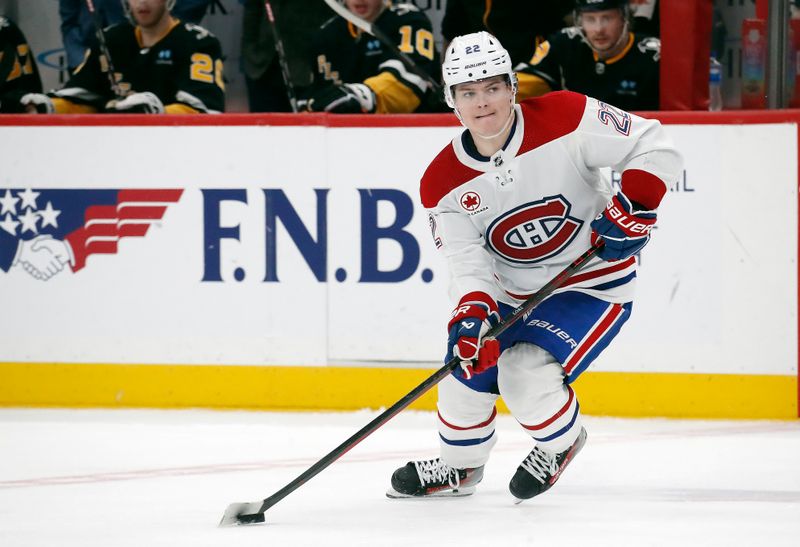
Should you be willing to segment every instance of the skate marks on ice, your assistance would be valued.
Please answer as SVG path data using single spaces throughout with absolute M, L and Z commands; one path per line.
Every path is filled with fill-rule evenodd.
M 708 421 L 585 419 L 590 439 L 551 491 L 514 507 L 507 483 L 532 445 L 510 417 L 498 418 L 499 441 L 474 496 L 431 500 L 390 500 L 384 496 L 393 469 L 409 460 L 436 456 L 435 414 L 409 412 L 400 415 L 316 477 L 266 512 L 266 525 L 217 529 L 220 516 L 230 502 L 268 497 L 369 420 L 374 412 L 328 414 L 240 413 L 136 411 L 68 411 L 0 410 L 0 545 L 19 547 L 100 547 L 259 545 L 347 545 L 382 546 L 435 545 L 484 546 L 502 538 L 505 545 L 712 545 L 795 545 L 800 533 L 800 471 L 795 460 L 800 451 L 800 424 L 793 422 L 712 422 Z M 46 526 L 40 513 L 47 506 Z
M 589 424 L 596 420 L 605 425 L 600 433 L 592 433 L 588 446 L 661 441 L 676 441 L 689 438 L 703 438 L 784 433 L 800 437 L 800 424 L 792 422 L 721 422 L 662 420 L 646 420 L 667 428 L 648 430 L 629 426 L 645 420 L 598 419 L 589 417 Z M 282 469 L 303 470 L 318 461 L 317 455 L 239 462 L 225 462 L 206 465 L 163 467 L 68 475 L 46 476 L 4 480 L 5 473 L 0 474 L 0 490 L 31 487 L 123 481 L 188 476 L 260 471 L 268 472 Z M 434 455 L 430 443 L 422 444 L 428 435 L 424 429 L 417 440 L 419 447 L 403 450 L 371 450 L 367 441 L 361 448 L 365 453 L 350 452 L 333 465 L 351 465 L 374 462 L 400 462 L 429 454 Z M 533 444 L 516 436 L 514 440 L 503 439 L 494 449 L 492 453 L 525 453 Z M 56 413 L 60 411 L 25 410 L 0 412 L 0 427 L 12 412 L 24 413 L 20 422 L 30 421 L 30 413 L 42 412 Z M 107 411 L 117 420 L 130 413 L 134 422 L 139 419 L 135 416 L 140 413 L 152 418 L 153 411 Z M 290 422 L 298 421 L 304 425 L 310 413 L 296 414 L 276 414 L 278 421 L 282 415 Z M 233 416 L 239 414 L 250 416 L 257 413 L 220 413 L 197 411 L 203 418 L 220 414 Z M 343 414 L 369 416 L 368 412 L 355 413 L 338 413 L 326 415 L 331 421 L 341 420 Z M 405 412 L 417 422 L 428 422 L 424 412 Z M 511 437 L 504 429 L 514 430 L 514 425 L 499 423 L 498 428 L 505 437 Z M 758 492 L 749 492 L 741 499 L 758 497 Z M 185 416 L 186 411 L 169 411 L 169 413 Z M 304 452 L 312 453 L 314 448 L 303 447 Z M 498 421 L 508 420 L 508 416 L 500 416 Z M 94 412 L 81 410 L 81 414 Z M 318 450 L 326 450 L 323 445 Z M 76 411 L 63 411 L 70 414 Z

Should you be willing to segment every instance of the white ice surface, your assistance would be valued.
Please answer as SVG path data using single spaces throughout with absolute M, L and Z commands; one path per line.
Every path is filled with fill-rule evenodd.
M 498 418 L 499 439 L 476 495 L 464 498 L 427 500 L 391 500 L 383 496 L 393 470 L 410 459 L 436 456 L 435 414 L 403 412 L 339 460 L 266 512 L 266 525 L 226 528 L 216 526 L 229 503 L 259 501 L 281 488 L 376 416 L 377 412 L 310 414 L 184 411 L 34 410 L 0 409 L 0 546 L 115 547 L 194 546 L 520 546 L 800 546 L 800 422 L 759 422 L 587 419 L 588 443 L 550 492 L 516 506 L 507 490 L 507 482 L 532 444 L 508 415 Z

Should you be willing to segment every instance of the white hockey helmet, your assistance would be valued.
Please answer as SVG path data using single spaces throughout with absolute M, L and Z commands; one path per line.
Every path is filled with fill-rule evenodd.
M 449 45 L 445 55 L 445 59 L 442 66 L 445 100 L 448 106 L 455 109 L 453 86 L 462 83 L 476 81 L 500 75 L 506 75 L 515 96 L 517 91 L 517 77 L 513 70 L 511 60 L 507 51 L 494 36 L 487 32 L 482 31 L 455 37 Z

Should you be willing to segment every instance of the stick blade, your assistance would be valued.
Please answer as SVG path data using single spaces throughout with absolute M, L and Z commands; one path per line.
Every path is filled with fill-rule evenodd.
M 238 525 L 247 525 L 265 523 L 264 513 L 262 509 L 263 501 L 248 503 L 233 503 L 228 506 L 219 524 L 219 527 L 228 527 Z

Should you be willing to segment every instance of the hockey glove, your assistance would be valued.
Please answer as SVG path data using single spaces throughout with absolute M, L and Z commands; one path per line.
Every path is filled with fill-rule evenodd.
M 613 261 L 625 259 L 639 252 L 649 241 L 651 231 L 656 222 L 656 212 L 652 210 L 640 210 L 635 202 L 631 202 L 622 192 L 618 192 L 601 213 L 591 222 L 593 244 L 602 239 L 604 245 L 598 252 L 598 257 L 607 261 Z
M 160 99 L 152 92 L 142 92 L 129 95 L 123 99 L 109 102 L 106 108 L 107 111 L 125 113 L 164 114 L 164 106 Z
M 51 114 L 55 112 L 54 104 L 49 96 L 39 93 L 27 93 L 20 98 L 20 102 L 29 113 L 38 113 Z
M 460 359 L 463 377 L 470 380 L 474 374 L 479 374 L 496 365 L 500 354 L 499 342 L 495 339 L 484 339 L 483 337 L 490 328 L 499 323 L 500 319 L 496 302 L 488 295 L 481 292 L 473 292 L 464 296 L 454 311 L 448 325 L 448 351 L 446 359 L 448 363 L 454 356 Z
M 308 102 L 308 110 L 314 112 L 349 113 L 374 113 L 376 108 L 376 95 L 368 85 L 360 84 L 347 84 L 330 86 L 316 93 Z

